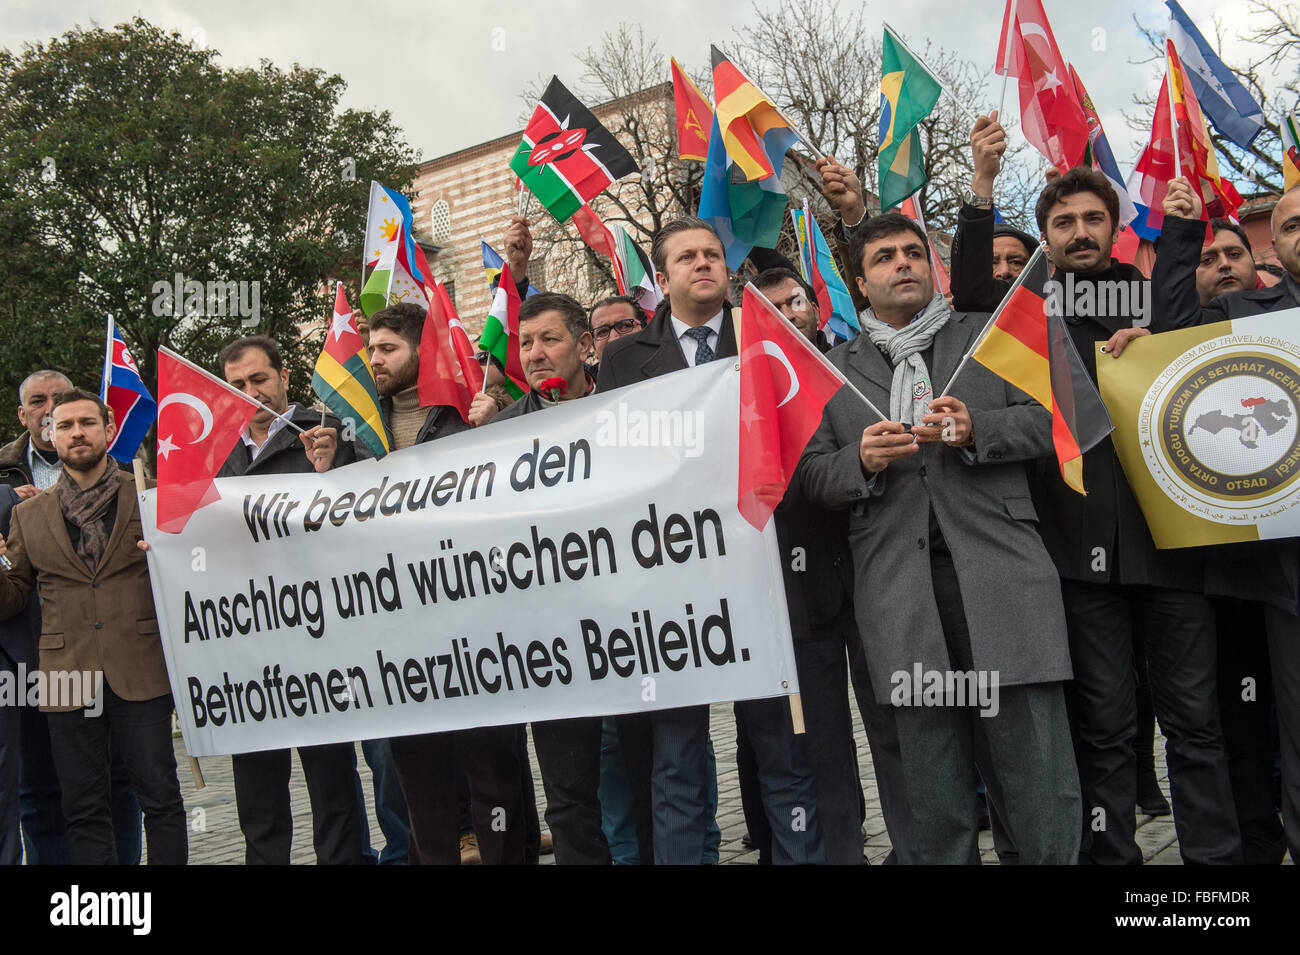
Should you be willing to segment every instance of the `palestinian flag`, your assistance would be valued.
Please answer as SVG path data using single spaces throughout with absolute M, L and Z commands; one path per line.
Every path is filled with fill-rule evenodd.
M 523 139 L 509 165 L 524 186 L 537 197 L 557 221 L 566 222 L 583 203 L 595 197 L 612 182 L 635 171 L 638 167 L 632 157 L 609 131 L 553 76 L 524 132 Z
M 1114 429 L 1109 414 L 1064 325 L 1059 301 L 1054 308 L 1048 308 L 1049 263 L 1039 247 L 991 317 L 970 356 L 994 373 L 1031 396 L 1053 414 L 1052 433 L 1062 479 L 1075 491 L 1084 495 L 1082 455 L 1105 438 Z
M 343 422 L 351 422 L 357 438 L 378 458 L 390 451 L 379 408 L 379 398 L 372 370 L 342 284 L 337 283 L 336 300 L 330 326 L 326 333 L 323 349 L 316 363 L 312 381 L 312 389 L 330 411 Z
M 926 181 L 918 124 L 929 114 L 939 100 L 941 85 L 892 33 L 887 27 L 883 33 L 881 60 L 881 109 L 879 126 L 878 177 L 881 211 L 887 211 L 922 188 Z
M 503 263 L 501 272 L 490 310 L 479 339 L 479 348 L 488 352 L 505 373 L 507 389 L 513 398 L 519 399 L 529 388 L 520 357 L 518 314 L 521 303 L 515 283 L 507 265 Z
M 658 305 L 664 296 L 655 278 L 654 268 L 648 256 L 627 234 L 621 226 L 615 226 L 614 231 L 618 253 L 621 260 L 627 288 L 626 294 L 636 300 L 648 317 L 652 317 Z

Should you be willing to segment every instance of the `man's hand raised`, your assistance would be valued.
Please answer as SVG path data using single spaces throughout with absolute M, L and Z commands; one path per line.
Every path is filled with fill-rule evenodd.
M 850 169 L 837 163 L 833 157 L 824 157 L 816 161 L 815 165 L 823 180 L 822 189 L 824 195 L 833 207 L 835 207 L 846 224 L 855 225 L 861 222 L 866 216 L 866 208 L 863 199 L 863 188 L 856 174 Z

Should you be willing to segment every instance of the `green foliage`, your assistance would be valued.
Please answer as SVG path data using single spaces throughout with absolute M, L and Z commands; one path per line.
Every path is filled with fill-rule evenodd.
M 56 367 L 87 388 L 98 388 L 103 359 L 105 314 L 113 313 L 151 391 L 156 388 L 156 349 L 164 344 L 211 370 L 221 344 L 241 334 L 264 332 L 280 341 L 291 369 L 294 400 L 310 401 L 310 370 L 319 351 L 319 334 L 303 339 L 298 329 L 323 322 L 333 306 L 333 280 L 344 280 L 355 303 L 360 286 L 360 251 L 370 179 L 407 191 L 415 174 L 415 154 L 387 113 L 337 109 L 345 84 L 339 76 L 297 66 L 286 72 L 263 60 L 257 68 L 227 69 L 216 63 L 217 55 L 138 18 L 110 30 L 80 28 L 16 54 L 0 50 L 0 342 L 0 407 L 34 367 Z M 259 320 L 231 314 L 226 301 L 206 300 L 197 314 L 186 315 L 169 291 L 177 275 L 203 283 L 258 283 Z M 19 429 L 14 416 L 0 414 L 0 436 L 13 437 Z M 244 306 L 252 304 L 251 284 L 242 286 Z

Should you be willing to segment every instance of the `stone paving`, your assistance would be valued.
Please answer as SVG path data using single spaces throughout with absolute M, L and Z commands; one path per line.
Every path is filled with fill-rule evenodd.
M 201 760 L 207 787 L 196 792 L 181 742 L 178 736 L 175 742 L 185 804 L 191 819 L 190 863 L 195 864 L 241 864 L 244 848 L 236 813 L 229 757 L 214 757 Z M 717 819 L 721 833 L 720 862 L 724 864 L 756 864 L 757 852 L 741 845 L 745 830 L 735 758 L 735 725 L 730 703 L 711 708 L 711 732 L 717 761 L 719 801 Z M 860 773 L 867 805 L 865 853 L 872 864 L 880 864 L 890 851 L 865 735 L 855 713 L 855 730 L 860 760 Z M 1137 841 L 1147 862 L 1155 864 L 1181 864 L 1172 817 L 1138 817 Z M 291 783 L 295 827 L 291 860 L 295 864 L 314 864 L 311 836 L 309 801 L 301 770 L 295 754 Z M 358 765 L 366 795 L 372 843 L 379 850 L 384 840 L 374 815 L 371 777 L 358 748 Z M 1156 738 L 1157 774 L 1168 797 L 1163 738 Z M 990 833 L 980 834 L 981 857 L 985 864 L 997 864 Z M 544 813 L 544 796 L 535 756 L 531 757 L 539 812 Z M 543 865 L 552 862 L 553 856 L 542 856 Z

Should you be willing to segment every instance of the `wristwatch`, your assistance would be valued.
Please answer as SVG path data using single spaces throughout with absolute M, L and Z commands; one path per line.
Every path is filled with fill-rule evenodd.
M 992 209 L 994 204 L 993 197 L 988 197 L 980 196 L 968 189 L 964 195 L 964 202 L 967 204 L 976 208 L 987 209 Z

